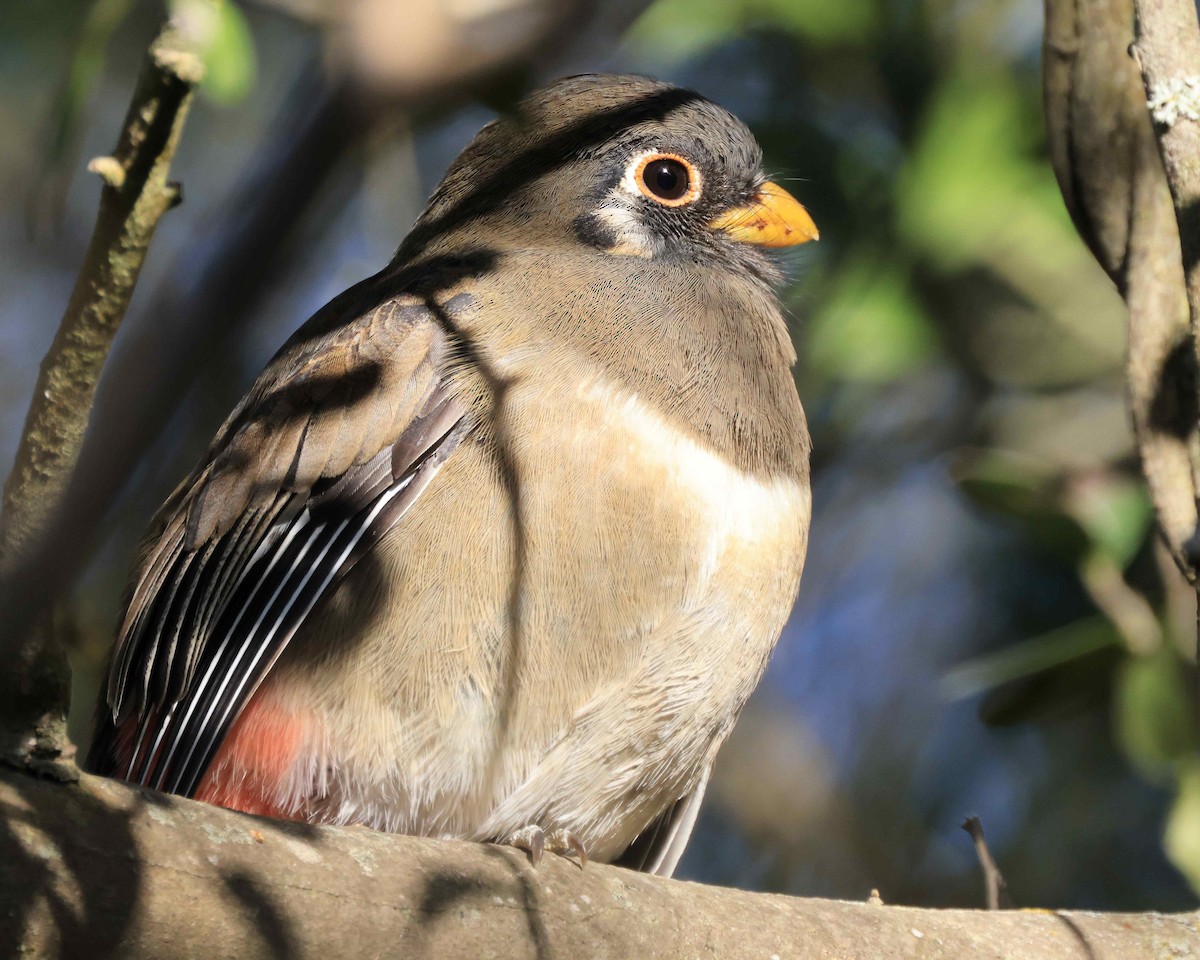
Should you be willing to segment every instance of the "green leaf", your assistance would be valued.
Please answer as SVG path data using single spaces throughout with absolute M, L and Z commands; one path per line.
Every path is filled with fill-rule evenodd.
M 1196 731 L 1181 664 L 1168 648 L 1150 655 L 1130 658 L 1122 667 L 1117 678 L 1114 707 L 1118 742 L 1131 761 L 1147 779 L 1160 780 L 1171 774 L 1178 763 L 1192 753 L 1196 744 Z
M 1123 319 L 1118 297 L 1103 281 L 1067 216 L 1055 181 L 1030 134 L 1038 125 L 1029 115 L 1029 102 L 1012 71 L 962 69 L 939 84 L 921 118 L 918 135 L 899 179 L 896 194 L 896 230 L 922 264 L 943 280 L 941 302 L 957 327 L 973 312 L 980 314 L 962 340 L 969 356 L 985 377 L 1003 383 L 1054 385 L 1071 383 L 1114 372 L 1121 359 L 1116 347 Z
M 757 17 L 778 25 L 798 35 L 822 43 L 859 40 L 864 40 L 875 34 L 880 22 L 880 10 L 875 0 L 840 0 L 836 3 L 814 3 L 803 0 L 760 0 L 748 5 Z
M 942 677 L 939 684 L 942 695 L 948 701 L 968 698 L 1006 683 L 1034 675 L 1081 658 L 1119 643 L 1119 637 L 1104 617 L 1088 617 L 989 654 L 966 661 L 948 670 Z
M 659 0 L 648 8 L 629 30 L 628 38 L 633 44 L 653 51 L 655 56 L 667 62 L 678 62 L 696 56 L 726 38 L 740 32 L 744 16 L 742 4 L 725 0 Z
M 1164 838 L 1164 848 L 1168 857 L 1175 866 L 1187 879 L 1195 892 L 1200 893 L 1200 761 L 1192 760 L 1183 770 L 1178 782 L 1178 790 L 1167 821 Z
M 213 102 L 228 105 L 241 101 L 250 91 L 255 81 L 257 66 L 253 37 L 243 14 L 236 4 L 227 0 L 220 6 L 214 39 L 205 56 L 206 74 L 201 89 Z
M 1054 183 L 1024 137 L 1029 129 L 1023 98 L 1013 78 L 999 71 L 990 74 L 966 73 L 949 77 L 940 86 L 926 113 L 912 155 L 900 179 L 898 203 L 901 231 L 945 270 L 960 270 L 974 263 L 993 261 L 999 248 L 1007 255 L 1022 250 L 1043 259 L 1046 268 L 1060 268 L 1075 258 L 1078 245 Z
M 205 65 L 205 74 L 200 89 L 207 98 L 221 105 L 230 105 L 243 99 L 254 86 L 257 64 L 252 34 L 242 12 L 232 0 L 171 0 L 171 15 L 193 44 Z
M 1143 485 L 1127 478 L 1107 477 L 1097 482 L 1089 483 L 1072 497 L 1072 512 L 1086 530 L 1095 545 L 1109 557 L 1121 570 L 1127 566 L 1143 543 L 1152 523 L 1152 507 Z

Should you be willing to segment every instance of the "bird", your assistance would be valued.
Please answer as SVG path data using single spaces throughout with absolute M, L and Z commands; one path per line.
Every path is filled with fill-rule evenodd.
M 760 146 L 740 119 L 702 95 L 648 77 L 598 74 L 564 78 L 534 92 L 484 127 L 454 161 L 390 264 L 324 305 L 283 345 L 218 431 L 200 463 L 157 513 L 137 557 L 99 698 L 89 769 L 150 788 L 273 818 L 514 845 L 538 861 L 546 851 L 671 876 L 690 837 L 716 755 L 763 672 L 797 595 L 810 526 L 809 434 L 792 372 L 796 356 L 776 290 L 781 275 L 770 251 L 819 237 L 802 203 L 764 176 Z

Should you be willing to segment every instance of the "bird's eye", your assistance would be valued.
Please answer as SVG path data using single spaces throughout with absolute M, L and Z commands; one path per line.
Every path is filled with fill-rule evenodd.
M 666 206 L 681 206 L 695 200 L 699 194 L 700 178 L 694 166 L 684 158 L 673 154 L 653 153 L 639 159 L 633 180 L 639 191 L 656 202 Z
M 661 199 L 671 201 L 677 200 L 685 194 L 689 186 L 688 172 L 685 166 L 677 160 L 669 159 L 661 159 L 648 164 L 643 171 L 643 183 L 650 192 Z

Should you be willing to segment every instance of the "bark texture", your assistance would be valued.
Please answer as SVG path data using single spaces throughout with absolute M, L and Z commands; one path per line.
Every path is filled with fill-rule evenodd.
M 1194 0 L 1135 0 L 1136 36 L 1133 51 L 1140 67 L 1147 101 L 1173 202 L 1181 239 L 1182 257 L 1194 341 L 1200 344 L 1200 25 Z M 1195 559 L 1200 559 L 1200 550 L 1194 549 Z
M 51 532 L 79 457 L 101 371 L 127 308 L 160 217 L 178 201 L 179 192 L 167 177 L 194 88 L 202 78 L 203 66 L 185 36 L 169 23 L 150 47 L 114 154 L 93 159 L 88 167 L 104 180 L 99 211 L 85 259 L 52 345 L 42 363 L 14 464 L 4 488 L 0 529 L 0 652 L 8 666 L 0 678 L 0 761 L 61 778 L 74 777 L 73 751 L 66 734 L 70 673 L 54 629 L 52 572 L 66 561 L 62 549 L 50 549 Z
M 5 485 L 0 526 L 0 560 L 6 563 L 15 555 L 27 551 L 47 526 L 77 461 L 100 373 L 135 286 L 151 240 L 162 215 L 178 202 L 178 189 L 167 177 L 194 88 L 204 72 L 200 61 L 173 27 L 168 26 L 150 48 L 118 143 L 112 155 L 92 159 L 88 168 L 104 180 L 98 217 L 83 264 L 51 348 L 44 358 L 13 469 Z
M 1160 529 L 1177 565 L 1193 584 L 1198 576 L 1191 543 L 1197 529 L 1196 478 L 1200 473 L 1200 435 L 1197 431 L 1196 359 L 1190 327 L 1180 236 L 1137 64 L 1128 51 L 1134 35 L 1134 0 L 1045 0 L 1046 26 L 1043 69 L 1047 136 L 1051 159 L 1064 199 L 1082 238 L 1121 292 L 1129 310 L 1128 393 L 1138 448 Z
M 75 784 L 54 783 L 12 771 L 0 774 L 0 955 L 21 957 L 224 958 L 299 958 L 430 957 L 650 960 L 705 957 L 807 960 L 919 957 L 929 960 L 1011 957 L 1026 960 L 1125 960 L 1136 957 L 1200 957 L 1200 918 L 1195 914 L 1108 914 L 1055 911 L 928 910 L 749 893 L 657 878 L 603 865 L 587 865 L 550 856 L 536 869 L 519 850 L 390 835 L 359 828 L 308 827 L 251 817 L 85 775 Z

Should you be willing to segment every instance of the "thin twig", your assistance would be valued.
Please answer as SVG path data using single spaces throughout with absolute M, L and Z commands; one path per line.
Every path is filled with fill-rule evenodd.
M 119 142 L 112 155 L 94 158 L 87 166 L 104 180 L 98 217 L 85 259 L 53 343 L 43 361 L 12 472 L 6 482 L 0 524 L 0 568 L 6 567 L 42 533 L 69 479 L 79 453 L 100 371 L 127 307 L 160 217 L 179 201 L 179 188 L 166 178 L 195 85 L 202 75 L 202 64 L 170 24 L 151 45 Z
M 1006 907 L 1011 906 L 1007 893 L 1007 885 L 988 848 L 980 819 L 972 815 L 961 826 L 972 838 L 980 864 L 984 879 L 985 897 L 988 910 L 999 910 L 1002 905 Z
M 0 647 L 5 649 L 6 670 L 0 676 L 0 760 L 64 776 L 72 776 L 65 722 L 68 671 L 64 657 L 53 641 L 49 615 L 53 598 L 42 590 L 32 558 L 60 503 L 78 459 L 100 373 L 127 307 L 160 217 L 179 201 L 179 187 L 168 180 L 168 172 L 194 89 L 204 69 L 190 41 L 174 24 L 167 23 L 148 51 L 118 143 L 111 156 L 95 158 L 88 166 L 104 180 L 96 224 L 70 300 L 41 368 L 11 474 L 5 484 L 0 522 Z
M 170 317 L 170 331 L 128 330 L 123 349 L 111 355 L 104 371 L 105 388 L 97 395 L 78 462 L 51 523 L 5 586 L 0 583 L 0 606 L 9 618 L 0 624 L 0 658 L 4 657 L 6 639 L 23 637 L 32 610 L 5 597 L 63 596 L 78 575 L 97 540 L 104 519 L 117 523 L 110 511 L 128 480 L 196 380 L 206 379 L 211 392 L 229 366 L 227 360 L 237 336 L 245 336 L 256 306 L 295 248 L 285 240 L 316 206 L 331 204 L 328 183 L 348 153 L 356 149 L 368 127 L 368 114 L 356 109 L 346 90 L 325 99 L 309 119 L 288 108 L 268 138 L 273 148 L 256 154 L 233 200 L 200 218 L 187 253 L 166 270 L 158 289 L 139 293 L 143 316 Z M 165 449 L 181 462 L 153 470 L 139 483 L 151 484 L 172 472 L 187 473 L 193 459 L 237 398 L 228 384 L 196 429 L 205 431 L 181 442 L 177 435 Z M 292 99 L 312 106 L 315 95 L 312 83 L 305 82 Z M 127 521 L 140 528 L 147 519 L 136 510 Z

